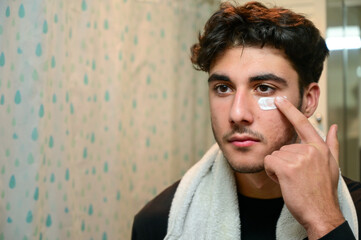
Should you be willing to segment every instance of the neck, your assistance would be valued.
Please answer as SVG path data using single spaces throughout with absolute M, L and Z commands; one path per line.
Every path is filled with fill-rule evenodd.
M 270 199 L 282 197 L 281 190 L 279 185 L 269 178 L 265 171 L 257 173 L 239 173 L 235 172 L 235 176 L 238 192 L 243 195 L 248 197 L 262 199 Z

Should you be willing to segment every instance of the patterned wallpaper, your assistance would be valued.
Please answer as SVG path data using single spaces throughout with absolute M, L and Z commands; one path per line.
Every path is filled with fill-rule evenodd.
M 189 60 L 189 48 L 196 39 L 199 30 L 218 4 L 212 1 L 172 0 L 75 0 L 1 0 L 0 8 L 0 239 L 129 239 L 134 214 L 148 201 L 168 185 L 180 178 L 185 171 L 202 156 L 213 141 L 209 121 L 206 75 L 193 70 Z

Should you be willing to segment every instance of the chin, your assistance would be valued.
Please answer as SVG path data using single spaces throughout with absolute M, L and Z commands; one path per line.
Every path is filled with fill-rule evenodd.
M 238 173 L 249 173 L 247 174 L 258 173 L 264 171 L 264 167 L 263 165 L 261 166 L 235 166 L 231 164 L 228 162 L 230 166 L 233 170 L 234 171 Z
M 232 160 L 234 161 L 228 159 L 225 155 L 225 158 L 232 169 L 234 171 L 240 173 L 258 173 L 264 171 L 264 166 L 263 162 L 258 164 L 253 162 L 253 160 L 250 160 L 250 162 L 244 162 L 241 160 L 236 160 L 238 159 Z

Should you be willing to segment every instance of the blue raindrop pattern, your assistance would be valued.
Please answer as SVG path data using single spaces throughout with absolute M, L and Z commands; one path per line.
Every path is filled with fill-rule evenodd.
M 95 0 L 65 1 L 26 0 L 8 1 L 3 0 L 0 9 L 0 175 L 3 184 L 0 192 L 3 226 L 0 230 L 0 239 L 50 239 L 130 239 L 134 214 L 146 203 L 168 185 L 180 178 L 191 165 L 196 162 L 212 143 L 207 103 L 207 89 L 206 76 L 202 73 L 194 71 L 190 63 L 188 50 L 205 21 L 218 4 L 193 0 L 175 1 L 155 1 L 154 5 L 146 1 L 107 1 Z M 196 137 L 188 129 L 197 129 Z

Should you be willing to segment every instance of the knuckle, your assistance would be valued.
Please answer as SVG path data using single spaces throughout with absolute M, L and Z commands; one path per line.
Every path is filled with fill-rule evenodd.
M 264 159 L 264 166 L 265 170 L 267 170 L 272 169 L 275 164 L 275 162 L 277 158 L 278 157 L 276 157 L 272 155 L 267 155 Z
M 298 154 L 295 158 L 296 158 L 296 161 L 294 165 L 295 166 L 299 167 L 299 166 L 303 165 L 304 160 L 305 162 L 306 157 L 303 155 Z
M 279 150 L 275 150 L 274 153 L 273 151 L 271 155 L 274 156 L 278 156 L 279 155 L 281 151 Z
M 264 163 L 265 167 L 268 166 L 270 161 L 271 161 L 272 157 L 271 155 L 267 155 L 264 159 Z
M 314 145 L 309 145 L 307 149 L 307 154 L 311 156 L 315 154 L 319 151 L 317 147 Z
M 287 150 L 287 145 L 285 145 L 281 147 L 280 150 L 283 151 Z
M 307 153 L 310 155 L 320 154 L 321 152 L 321 154 L 328 153 L 330 151 L 328 147 L 325 143 L 310 143 L 309 145 L 308 143 Z

